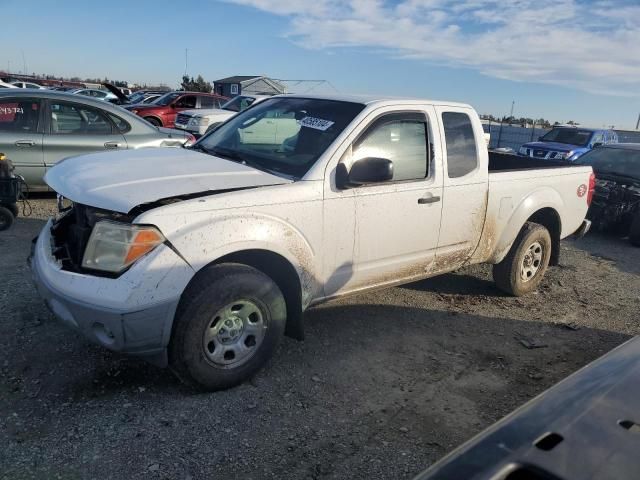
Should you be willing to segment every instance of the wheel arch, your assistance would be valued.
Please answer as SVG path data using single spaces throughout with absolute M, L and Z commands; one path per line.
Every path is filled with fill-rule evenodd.
M 213 261 L 197 272 L 191 280 L 190 284 L 206 271 L 206 267 L 228 263 L 241 264 L 255 268 L 271 278 L 278 286 L 284 295 L 287 311 L 287 317 L 285 333 L 288 336 L 298 340 L 304 340 L 304 332 L 302 318 L 302 285 L 298 272 L 291 262 L 283 256 L 272 251 L 261 249 L 248 249 L 229 253 Z

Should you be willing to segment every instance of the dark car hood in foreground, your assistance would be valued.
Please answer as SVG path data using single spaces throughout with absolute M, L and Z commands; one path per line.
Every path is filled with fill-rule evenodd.
M 188 149 L 167 147 L 163 148 L 146 148 L 135 150 L 97 153 L 68 158 L 56 164 L 45 176 L 45 181 L 54 191 L 75 202 L 106 210 L 127 213 L 137 206 L 162 199 L 205 192 L 291 183 L 291 181 L 238 163 Z
M 440 480 L 463 479 L 486 480 L 524 479 L 555 480 L 632 480 L 640 478 L 640 362 L 640 337 L 636 337 L 564 380 L 500 421 L 435 464 L 415 480 Z

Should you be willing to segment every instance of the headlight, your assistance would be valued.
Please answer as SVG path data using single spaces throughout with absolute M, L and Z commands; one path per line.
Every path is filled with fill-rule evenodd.
M 561 159 L 563 160 L 568 159 L 575 153 L 572 151 L 568 151 L 570 152 L 558 152 L 556 155 L 555 159 Z
M 143 256 L 165 241 L 164 237 L 157 228 L 150 226 L 142 226 L 106 221 L 99 221 L 95 225 L 90 236 L 81 265 L 85 268 L 115 273 L 121 272 Z
M 194 126 L 207 126 L 209 123 L 209 119 L 205 117 L 194 117 L 189 121 L 189 125 Z

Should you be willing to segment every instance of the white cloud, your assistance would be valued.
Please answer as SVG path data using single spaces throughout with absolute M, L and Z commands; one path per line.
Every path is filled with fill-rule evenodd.
M 291 0 L 284 2 L 277 0 L 226 0 L 234 3 L 256 8 L 289 19 L 289 30 L 284 34 L 298 44 L 309 49 L 356 47 L 383 50 L 391 57 L 419 59 L 439 64 L 471 68 L 489 76 L 510 80 L 562 85 L 600 94 L 640 96 L 640 7 L 635 0 L 601 0 L 594 2 L 570 0 Z

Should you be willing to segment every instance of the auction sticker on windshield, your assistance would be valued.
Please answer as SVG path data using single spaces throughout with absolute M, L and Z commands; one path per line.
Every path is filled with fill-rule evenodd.
M 325 131 L 332 126 L 335 122 L 323 119 L 308 116 L 298 120 L 298 124 L 302 126 L 302 127 L 306 127 L 322 131 Z

